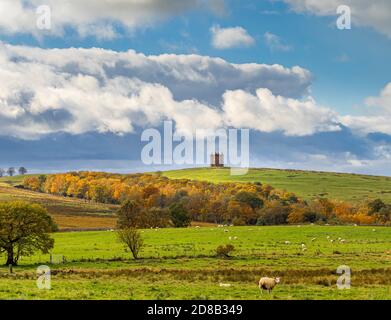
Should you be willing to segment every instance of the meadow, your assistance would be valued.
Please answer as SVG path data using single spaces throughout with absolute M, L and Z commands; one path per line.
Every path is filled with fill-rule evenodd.
M 162 172 L 164 176 L 174 179 L 187 179 L 208 181 L 213 183 L 222 182 L 259 182 L 270 185 L 277 189 L 286 190 L 308 200 L 322 197 L 346 201 L 353 203 L 358 203 L 366 200 L 379 198 L 386 202 L 391 203 L 391 177 L 362 175 L 355 174 L 337 173 L 293 170 L 267 169 L 256 168 L 252 169 L 245 175 L 231 175 L 229 168 L 220 169 L 200 168 L 190 169 Z
M 141 230 L 146 244 L 138 260 L 134 260 L 118 241 L 114 231 L 53 233 L 55 247 L 52 252 L 52 265 L 49 255 L 37 255 L 22 259 L 11 275 L 6 267 L 0 268 L 0 298 L 35 299 L 71 299 L 75 298 L 90 299 L 391 299 L 391 233 L 389 228 L 382 227 L 326 226 L 302 226 L 250 227 L 209 227 L 178 229 Z M 52 290 L 37 290 L 35 268 L 43 263 L 52 268 Z M 271 295 L 258 293 L 257 282 L 260 276 L 280 276 L 282 281 Z M 348 290 L 337 290 L 336 283 L 339 276 L 335 270 L 341 265 L 348 265 L 352 271 L 352 287 Z M 216 257 L 216 246 L 228 243 L 236 247 L 230 259 Z M 307 250 L 302 251 L 302 243 L 306 244 Z M 341 243 L 338 238 L 345 239 L 347 243 Z
M 22 176 L 0 178 L 0 201 L 23 200 L 44 205 L 62 230 L 79 230 L 79 232 L 62 232 L 51 234 L 55 241 L 55 246 L 50 255 L 39 254 L 22 258 L 11 274 L 6 266 L 0 266 L 0 299 L 241 299 L 391 299 L 391 229 L 386 227 L 306 225 L 299 226 L 239 227 L 219 227 L 209 224 L 193 223 L 192 227 L 184 229 L 155 229 L 141 230 L 145 243 L 139 259 L 135 261 L 117 239 L 116 232 L 110 229 L 115 227 L 117 206 L 35 192 L 13 187 L 22 184 Z M 342 174 L 260 169 L 251 169 L 247 176 L 229 176 L 229 169 L 192 169 L 162 173 L 170 178 L 207 180 L 213 182 L 258 182 L 294 192 L 307 199 L 321 196 L 336 199 L 358 202 L 374 198 L 381 198 L 387 202 L 391 201 L 391 178 Z M 52 290 L 39 290 L 36 285 L 36 267 L 47 264 L 51 269 Z M 261 276 L 279 276 L 282 280 L 271 295 L 259 292 L 257 282 Z M 336 283 L 339 276 L 336 271 L 340 265 L 350 266 L 352 273 L 352 284 L 349 290 L 338 290 Z M 216 247 L 230 243 L 236 248 L 229 259 L 216 257 Z M 110 230 L 81 232 L 100 228 Z M 302 242 L 308 250 L 303 251 Z

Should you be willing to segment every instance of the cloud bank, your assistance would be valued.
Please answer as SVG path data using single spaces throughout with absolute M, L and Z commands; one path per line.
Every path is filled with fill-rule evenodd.
M 279 65 L 245 64 L 233 64 L 221 59 L 195 55 L 172 55 L 146 56 L 133 51 L 117 52 L 100 49 L 43 49 L 1 44 L 0 51 L 0 134 L 24 138 L 37 138 L 43 135 L 58 132 L 77 134 L 93 131 L 121 134 L 133 132 L 136 127 L 154 126 L 164 119 L 174 120 L 178 132 L 188 132 L 196 129 L 212 129 L 227 125 L 241 125 L 263 130 L 281 129 L 288 134 L 301 134 L 328 127 L 327 124 L 306 125 L 304 130 L 293 130 L 289 125 L 306 117 L 299 110 L 300 106 L 290 102 L 287 108 L 292 110 L 288 117 L 298 117 L 281 124 L 279 105 L 267 106 L 280 100 L 277 96 L 282 95 L 293 99 L 307 94 L 312 75 L 306 70 L 299 67 L 285 68 Z M 261 99 L 265 106 L 258 106 L 258 116 L 268 118 L 269 126 L 260 126 L 253 122 L 246 124 L 237 120 L 245 106 L 238 105 L 236 110 L 232 107 L 241 91 L 245 90 L 248 99 Z M 334 121 L 324 117 L 310 116 L 313 121 Z M 264 88 L 265 95 L 260 97 L 258 88 Z M 316 112 L 316 107 L 305 111 Z M 277 113 L 271 117 L 266 113 Z
M 297 12 L 306 12 L 321 16 L 337 16 L 336 12 L 339 5 L 346 5 L 351 8 L 352 18 L 352 23 L 357 26 L 371 27 L 381 33 L 382 33 L 391 38 L 391 22 L 390 18 L 391 8 L 391 1 L 387 0 L 345 0 L 342 2 L 339 0 L 281 0 L 288 4 Z
M 95 36 L 99 38 L 113 38 L 117 36 L 116 27 L 120 26 L 126 30 L 131 32 L 137 28 L 149 27 L 157 23 L 176 15 L 195 10 L 201 10 L 211 12 L 215 14 L 223 14 L 225 11 L 224 0 L 111 0 L 107 1 L 85 0 L 69 0 L 65 1 L 51 0 L 1 0 L 0 5 L 0 31 L 9 34 L 22 33 L 39 35 L 39 31 L 36 27 L 36 21 L 38 16 L 36 12 L 37 7 L 41 5 L 46 5 L 51 8 L 52 22 L 53 27 L 50 33 L 56 36 L 61 36 L 67 28 L 74 29 L 80 36 Z

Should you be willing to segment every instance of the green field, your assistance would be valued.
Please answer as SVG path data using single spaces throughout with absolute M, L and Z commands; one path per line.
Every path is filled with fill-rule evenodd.
M 139 260 L 133 260 L 116 239 L 116 233 L 111 231 L 98 232 L 54 233 L 56 243 L 53 252 L 53 259 L 59 262 L 64 255 L 66 263 L 50 264 L 48 255 L 39 255 L 23 259 L 11 276 L 3 266 L 0 270 L 0 298 L 51 299 L 276 299 L 391 299 L 391 233 L 389 228 L 382 227 L 322 226 L 278 226 L 274 227 L 214 227 L 175 229 L 143 230 L 145 247 Z M 37 290 L 35 268 L 43 263 L 52 267 L 52 290 Z M 259 276 L 279 276 L 283 279 L 272 295 L 264 294 L 260 296 L 257 286 Z M 352 286 L 350 290 L 338 290 L 336 286 L 337 275 L 336 270 L 339 265 L 348 265 L 352 271 Z M 236 247 L 231 259 L 216 258 L 215 250 L 218 245 L 231 243 Z M 306 243 L 307 251 L 302 251 L 302 243 Z M 346 239 L 347 243 L 339 243 L 338 238 Z M 220 287 L 220 283 L 230 285 Z
M 371 199 L 381 198 L 386 202 L 391 203 L 391 177 L 385 177 L 351 174 L 290 170 L 268 169 L 250 169 L 246 175 L 235 176 L 230 174 L 230 169 L 196 168 L 198 169 L 189 169 L 163 172 L 163 175 L 175 179 L 188 179 L 209 181 L 214 183 L 221 182 L 259 182 L 270 185 L 277 189 L 285 190 L 289 192 L 293 192 L 304 199 L 312 199 L 322 197 L 347 201 L 355 203 Z

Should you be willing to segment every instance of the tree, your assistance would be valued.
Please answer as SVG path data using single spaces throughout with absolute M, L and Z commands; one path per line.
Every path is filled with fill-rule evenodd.
M 118 236 L 119 240 L 127 246 L 131 252 L 134 258 L 134 259 L 138 259 L 138 254 L 144 243 L 141 234 L 137 229 L 133 228 L 126 228 L 124 229 L 120 229 L 118 232 Z
M 376 199 L 368 203 L 369 212 L 369 216 L 370 215 L 377 213 L 382 209 L 386 207 L 386 204 L 380 199 Z
M 56 230 L 56 226 L 51 218 L 48 214 L 46 209 L 37 204 L 30 204 L 23 202 L 6 202 L 0 204 L 0 252 L 5 252 L 7 258 L 6 265 L 16 265 L 20 257 L 32 255 L 36 251 L 40 251 L 46 253 L 53 248 L 54 240 L 50 238 L 49 233 Z
M 20 167 L 18 170 L 20 175 L 25 175 L 27 173 L 27 169 L 24 167 Z
M 123 203 L 121 207 L 118 211 L 117 213 L 118 219 L 117 224 L 120 229 L 127 228 L 135 227 L 139 227 L 141 222 L 140 220 L 141 218 L 141 209 L 137 202 L 133 200 L 128 200 Z
M 249 192 L 245 191 L 240 191 L 242 192 L 237 193 L 235 197 L 235 200 L 239 202 L 244 203 L 250 206 L 251 206 L 252 209 L 258 209 L 262 208 L 264 203 L 262 199 L 261 199 L 254 193 Z
M 183 227 L 187 227 L 189 226 L 191 222 L 191 218 L 188 212 L 182 203 L 178 202 L 180 203 L 174 203 L 169 207 L 172 222 L 175 227 L 179 228 Z
M 7 174 L 12 177 L 15 173 L 15 171 L 16 173 L 15 168 L 12 167 L 8 168 L 7 173 Z
M 1 168 L 0 169 L 0 177 L 3 177 L 5 173 L 5 170 Z

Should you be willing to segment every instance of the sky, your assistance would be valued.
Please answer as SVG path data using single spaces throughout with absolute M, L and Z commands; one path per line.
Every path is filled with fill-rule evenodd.
M 187 135 L 196 130 L 227 128 L 250 128 L 250 166 L 349 172 L 391 176 L 391 2 L 387 0 L 323 0 L 265 0 L 261 1 L 237 0 L 112 0 L 108 1 L 2 0 L 0 4 L 0 153 L 0 167 L 24 165 L 32 172 L 79 170 L 89 169 L 126 172 L 153 171 L 155 167 L 144 167 L 140 160 L 142 145 L 140 141 L 141 132 L 149 127 L 161 129 L 163 120 L 173 120 L 177 134 Z M 347 5 L 351 13 L 351 29 L 339 29 L 337 7 Z

